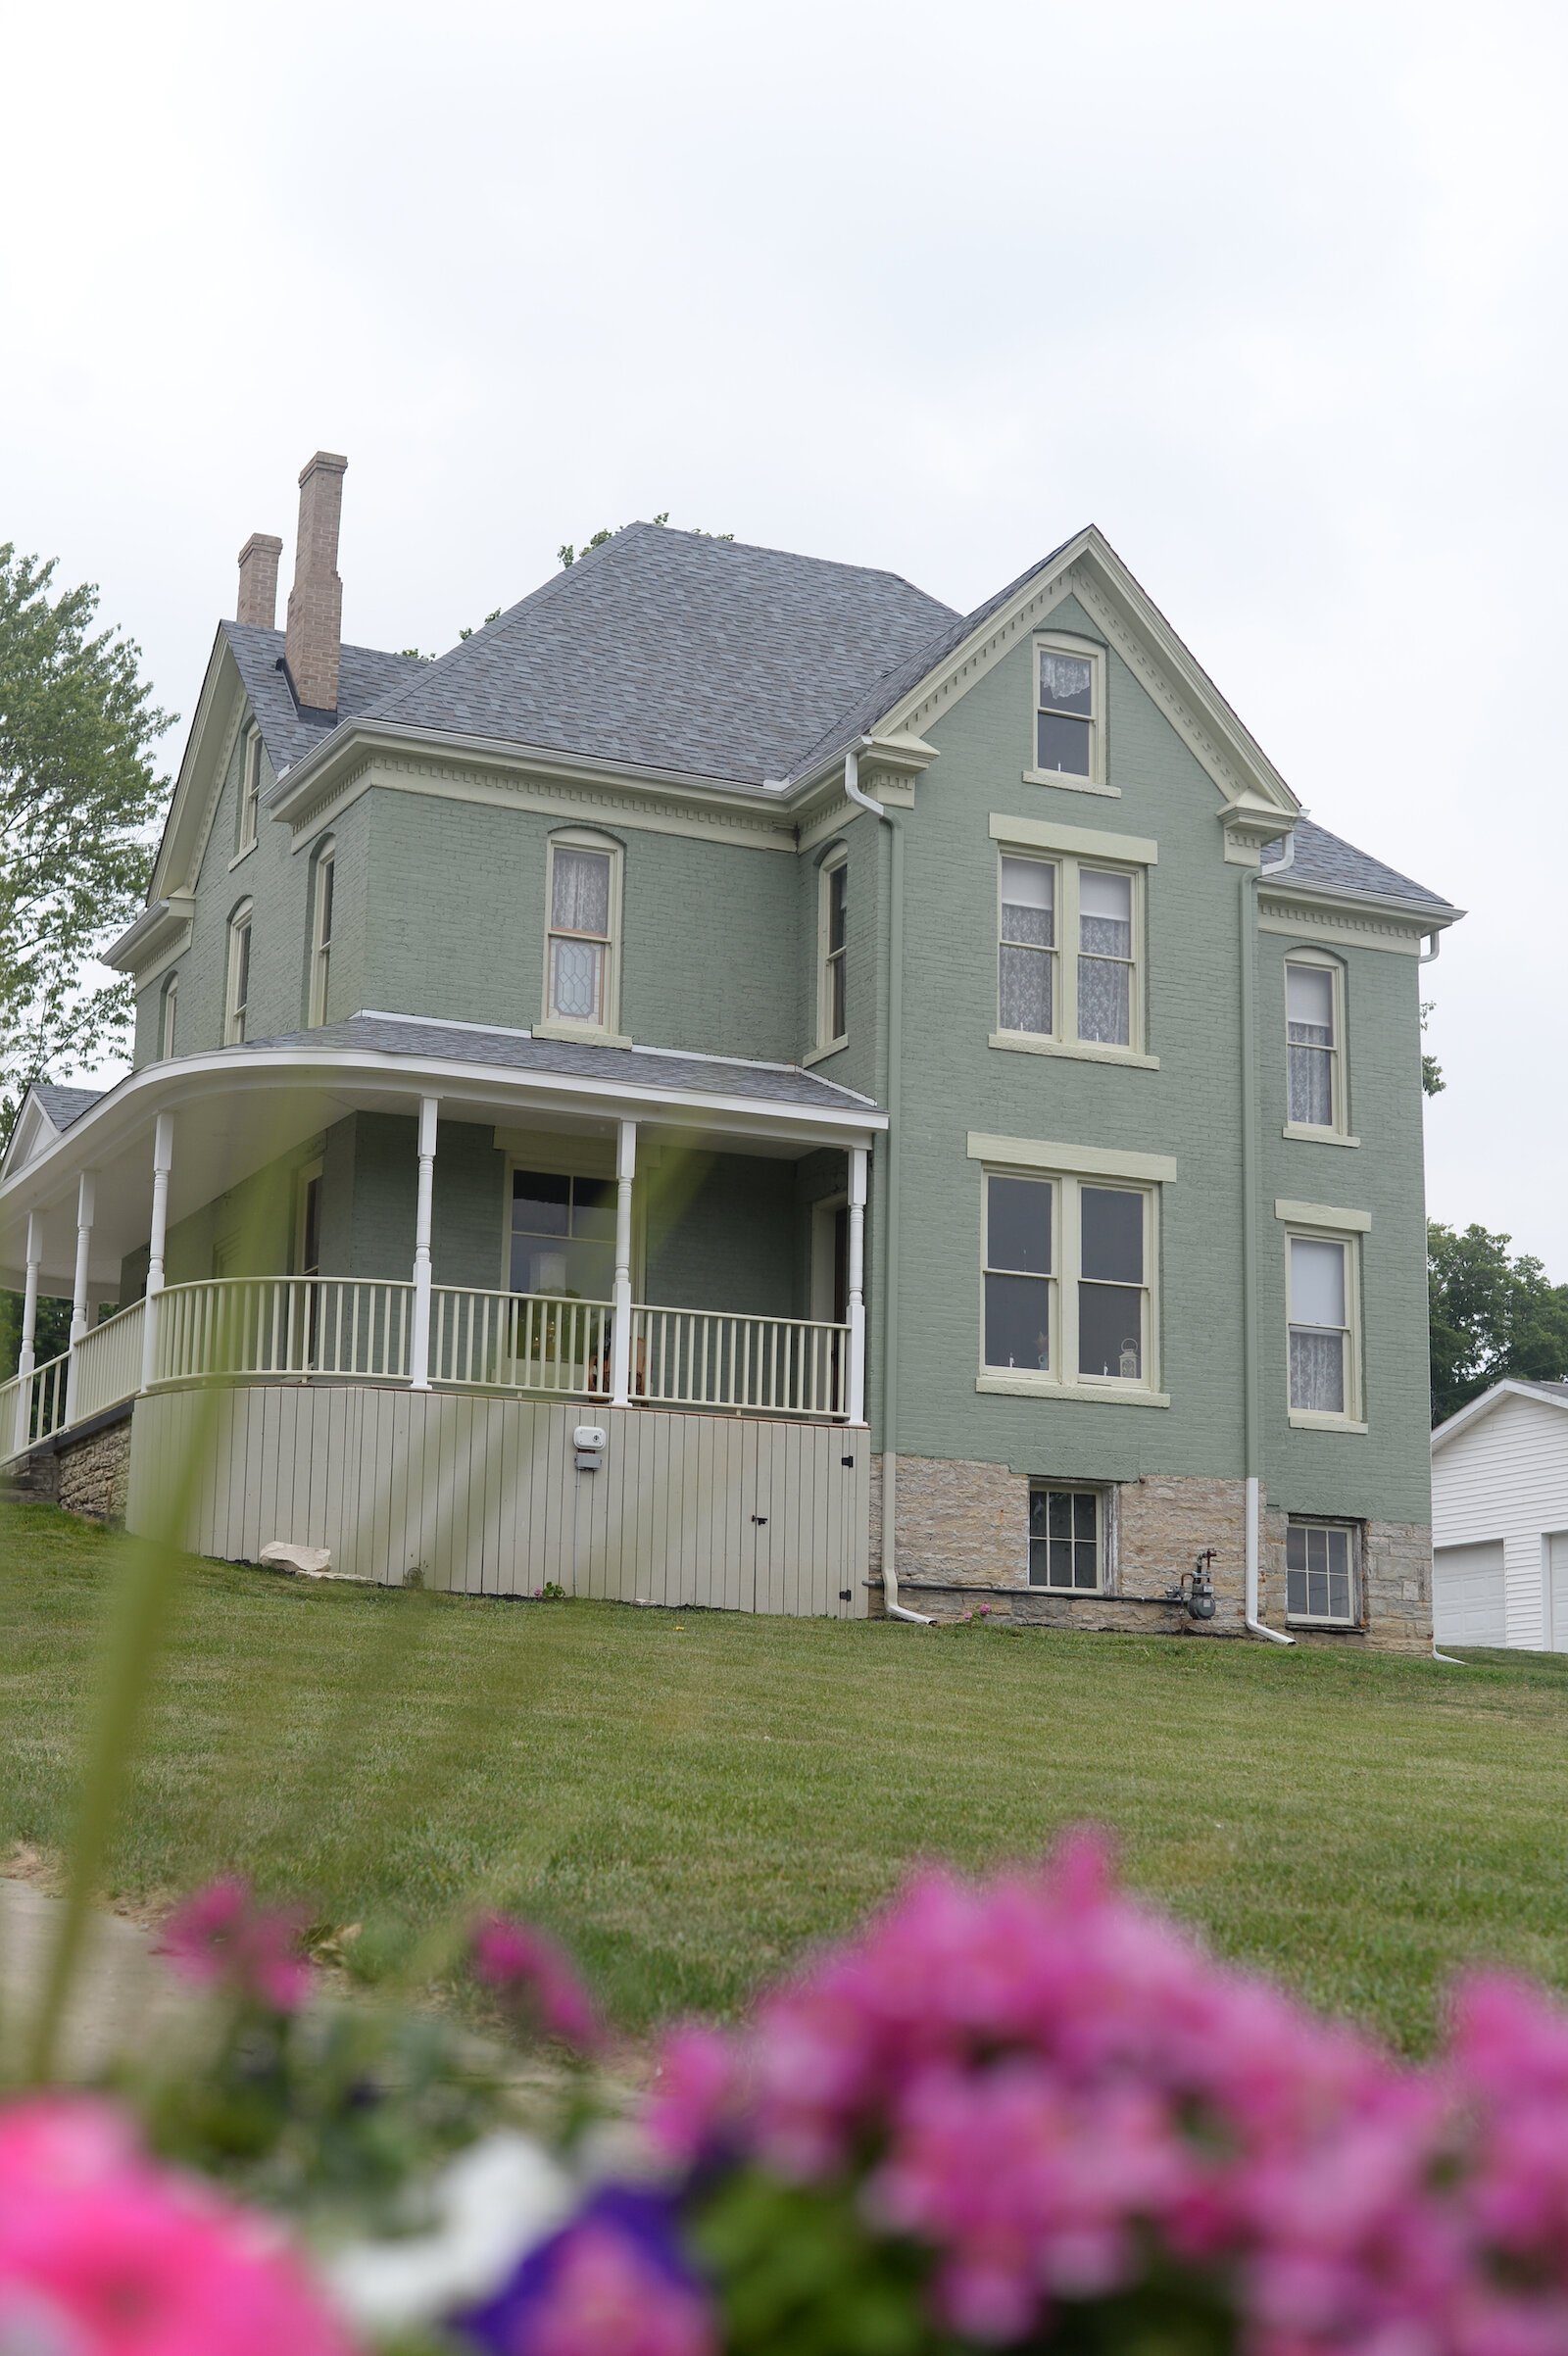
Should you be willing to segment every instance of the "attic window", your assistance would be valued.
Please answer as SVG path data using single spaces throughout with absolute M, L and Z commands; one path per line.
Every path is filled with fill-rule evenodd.
M 1060 781 L 1104 791 L 1103 727 L 1103 650 L 1091 641 L 1063 636 L 1035 639 L 1036 707 L 1033 778 L 1041 782 Z
M 259 798 L 261 783 L 261 739 L 259 729 L 253 725 L 246 733 L 243 747 L 236 827 L 235 855 L 240 858 L 254 848 L 257 842 Z

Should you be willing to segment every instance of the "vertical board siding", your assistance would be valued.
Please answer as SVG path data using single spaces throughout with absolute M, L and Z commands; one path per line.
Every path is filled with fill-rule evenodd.
M 1503 1548 L 1506 1644 L 1523 1648 L 1544 1649 L 1554 1642 L 1545 1611 L 1546 1541 L 1552 1533 L 1568 1531 L 1568 1412 L 1545 1401 L 1510 1394 L 1475 1423 L 1455 1435 L 1432 1456 L 1434 1546 L 1502 1541 Z M 1568 1627 L 1557 1631 L 1556 1644 L 1568 1649 Z
M 573 1462 L 578 1404 L 502 1399 L 377 1387 L 244 1385 L 222 1390 L 155 1392 L 135 1405 L 127 1523 L 137 1533 L 161 1533 L 174 1513 L 178 1542 L 196 1553 L 253 1562 L 272 1540 L 330 1548 L 334 1571 L 392 1585 L 417 1574 L 431 1588 L 496 1595 L 528 1595 L 551 1580 L 585 1597 L 792 1615 L 866 1616 L 869 1452 L 864 1434 L 839 1427 L 651 1409 L 595 1408 L 609 1439 L 603 1470 L 579 1473 Z

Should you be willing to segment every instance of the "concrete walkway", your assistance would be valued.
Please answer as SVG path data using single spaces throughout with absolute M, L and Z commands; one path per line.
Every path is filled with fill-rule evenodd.
M 73 2077 L 90 2077 L 112 2058 L 144 2042 L 151 2027 L 169 2017 L 178 2004 L 179 1990 L 164 1963 L 153 1952 L 155 1934 L 113 1914 L 95 1911 L 67 2013 L 59 2056 L 62 2072 Z M 0 2038 L 12 2062 L 34 2016 L 63 1911 L 63 1900 L 31 1880 L 0 1877 Z

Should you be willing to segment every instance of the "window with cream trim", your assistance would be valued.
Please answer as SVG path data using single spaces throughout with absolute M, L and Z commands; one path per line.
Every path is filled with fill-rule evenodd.
M 229 919 L 228 932 L 223 1045 L 244 1044 L 247 1036 L 252 957 L 252 904 L 246 900 L 236 908 Z
M 545 1030 L 594 1036 L 614 1033 L 618 1024 L 619 953 L 622 849 L 613 839 L 574 830 L 551 837 L 547 888 L 548 914 L 545 970 Z
M 1359 1258 L 1358 1237 L 1320 1232 L 1288 1232 L 1289 1402 L 1293 1420 L 1331 1424 L 1351 1424 L 1360 1418 Z
M 329 837 L 318 849 L 314 863 L 312 908 L 311 962 L 308 1015 L 308 1027 L 318 1027 L 326 1021 L 332 943 L 335 889 L 335 842 Z
M 255 847 L 257 841 L 262 751 L 260 730 L 254 723 L 246 732 L 242 753 L 241 773 L 236 824 L 235 857 L 240 857 Z
M 1048 637 L 1035 641 L 1035 680 L 1036 694 L 1034 772 L 1043 776 L 1059 775 L 1070 784 L 1098 782 L 1103 777 L 1103 656 L 1094 643 L 1069 637 Z
M 168 975 L 162 987 L 159 1014 L 159 1055 L 162 1060 L 174 1056 L 177 1019 L 178 974 L 176 970 Z
M 1137 1054 L 1142 1048 L 1143 1015 L 1140 962 L 1145 879 L 1139 870 L 1060 854 L 1038 855 L 1008 848 L 1000 853 L 999 866 L 998 1031 L 1001 1038 L 1074 1043 Z
M 989 1169 L 985 1172 L 982 1255 L 982 1372 L 1021 1373 L 1067 1387 L 1152 1391 L 1153 1331 L 1154 1189 L 1065 1174 L 1040 1175 Z
M 847 984 L 848 851 L 845 847 L 829 857 L 819 873 L 817 1047 L 823 1051 L 847 1040 Z
M 1287 1120 L 1290 1127 L 1320 1130 L 1331 1135 L 1343 1135 L 1347 1127 L 1343 1043 L 1344 974 L 1337 960 L 1309 952 L 1298 952 L 1285 964 L 1288 1077 Z
M 1356 1567 L 1356 1532 L 1351 1525 L 1291 1516 L 1287 1526 L 1287 1619 L 1293 1622 L 1353 1628 L 1357 1621 Z

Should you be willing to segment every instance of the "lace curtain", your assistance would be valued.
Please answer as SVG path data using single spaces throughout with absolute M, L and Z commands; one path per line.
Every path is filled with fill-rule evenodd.
M 1303 1411 L 1344 1414 L 1346 1405 L 1344 1335 L 1339 1332 L 1293 1327 L 1290 1334 L 1290 1392 L 1292 1408 Z
M 1293 1022 L 1289 1026 L 1289 1117 L 1293 1124 L 1331 1127 L 1333 1123 L 1333 1081 L 1331 1033 L 1323 1026 Z
M 1130 877 L 1085 870 L 1080 877 L 1078 990 L 1078 1035 L 1083 1041 L 1126 1046 L 1130 1044 L 1132 927 L 1132 887 Z
M 609 855 L 558 848 L 553 860 L 553 927 L 571 932 L 608 935 L 611 862 Z
M 1002 865 L 1002 941 L 999 976 L 999 1018 L 1003 1029 L 1049 1036 L 1053 1029 L 1054 869 L 1045 862 L 1005 859 Z

